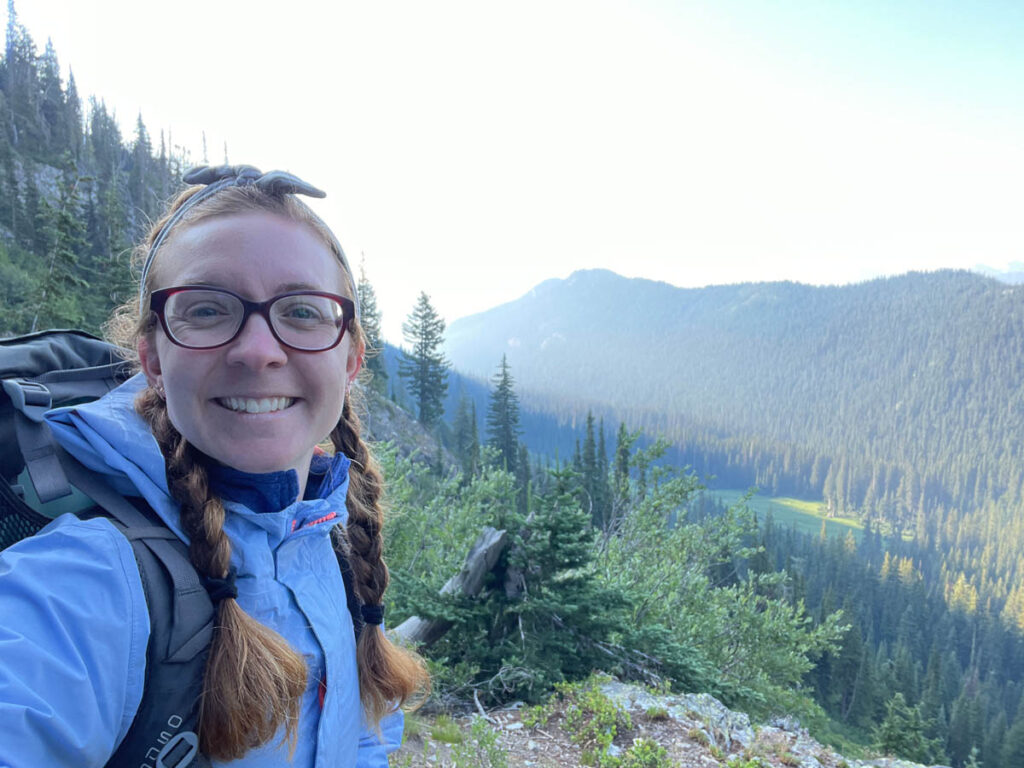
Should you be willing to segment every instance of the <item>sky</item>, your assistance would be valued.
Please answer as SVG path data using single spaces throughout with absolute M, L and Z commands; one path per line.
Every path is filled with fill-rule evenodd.
M 1024 2 L 930 0 L 715 0 L 578 0 L 333 2 L 234 0 L 15 0 L 16 12 L 40 49 L 52 38 L 65 77 L 71 68 L 81 96 L 94 95 L 115 111 L 128 137 L 140 113 L 157 145 L 161 130 L 197 164 L 205 159 L 291 170 L 329 193 L 314 205 L 376 288 L 386 339 L 401 343 L 401 323 L 423 290 L 448 322 L 518 298 L 543 280 L 597 267 L 686 287 L 761 280 L 843 283 L 914 270 L 1008 266 L 1024 256 Z

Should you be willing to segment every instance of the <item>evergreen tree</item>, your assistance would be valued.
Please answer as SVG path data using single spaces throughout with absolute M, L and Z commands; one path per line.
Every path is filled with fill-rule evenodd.
M 40 116 L 49 159 L 53 160 L 61 155 L 67 143 L 66 122 L 62 119 L 65 105 L 64 96 L 60 76 L 60 69 L 52 42 L 48 38 L 44 51 L 37 64 L 40 93 Z
M 46 233 L 50 251 L 48 265 L 40 286 L 31 331 L 46 327 L 75 327 L 81 324 L 83 318 L 75 291 L 88 285 L 78 274 L 78 258 L 85 246 L 84 226 L 79 215 L 78 179 L 74 173 L 66 173 L 60 184 L 59 208 L 54 209 L 43 201 L 46 223 Z
M 467 482 L 478 474 L 480 451 L 476 419 L 475 403 L 462 393 L 459 399 L 452 428 L 455 454 L 460 464 L 464 479 Z
M 496 449 L 498 465 L 515 475 L 519 453 L 519 436 L 521 432 L 519 412 L 519 402 L 514 387 L 514 381 L 505 355 L 503 355 L 499 368 L 492 380 L 493 389 L 490 394 L 490 399 L 486 423 L 488 435 L 488 444 Z
M 632 448 L 638 437 L 638 433 L 631 435 L 627 430 L 624 422 L 620 422 L 617 434 L 614 458 L 613 477 L 613 488 L 610 492 L 612 496 L 611 505 L 611 516 L 612 520 L 609 528 L 615 528 L 626 513 L 630 498 L 630 460 Z
M 529 453 L 524 443 L 519 443 L 516 471 L 516 511 L 525 518 L 529 514 L 531 494 L 531 471 L 529 463 Z
M 364 261 L 360 262 L 360 274 L 357 289 L 360 308 L 360 322 L 366 345 L 365 364 L 371 375 L 371 387 L 383 396 L 386 392 L 388 375 L 382 356 L 384 345 L 381 330 L 381 315 L 377 302 L 375 290 L 366 275 Z
M 879 728 L 877 736 L 879 748 L 885 753 L 922 763 L 930 763 L 937 750 L 937 745 L 925 737 L 926 726 L 917 707 L 909 707 L 901 693 L 896 693 L 886 706 L 886 716 Z
M 149 135 L 140 113 L 137 118 L 135 138 L 132 150 L 130 170 L 128 176 L 128 190 L 135 207 L 152 219 L 156 214 L 157 201 L 152 193 L 150 181 L 152 174 L 149 166 L 153 163 L 153 151 Z
M 603 417 L 598 424 L 598 445 L 595 472 L 595 505 L 601 524 L 602 530 L 609 531 L 613 518 L 613 504 L 612 493 L 609 481 L 609 465 Z
M 399 364 L 399 374 L 413 398 L 420 422 L 429 428 L 438 423 L 443 413 L 443 406 L 446 393 L 449 364 L 440 348 L 443 342 L 443 334 L 446 326 L 444 321 L 437 313 L 425 292 L 421 292 L 416 305 L 403 324 L 403 334 L 409 350 L 403 348 Z
M 597 469 L 597 459 L 593 413 L 588 411 L 585 426 L 585 430 L 581 458 L 582 464 L 583 506 L 590 512 L 593 525 L 599 529 L 603 527 L 596 501 Z
M 69 77 L 64 99 L 63 119 L 64 123 L 63 133 L 67 142 L 66 148 L 70 152 L 72 160 L 76 163 L 80 162 L 83 139 L 82 108 L 74 76 L 69 69 Z M 161 195 L 159 199 L 163 199 L 166 195 Z
M 8 104 L 4 116 L 12 145 L 22 153 L 30 153 L 32 157 L 39 158 L 45 147 L 40 108 L 41 95 L 36 61 L 37 57 L 35 44 L 27 30 L 19 21 L 13 0 L 8 0 L 8 16 L 2 86 Z
M 572 472 L 552 471 L 547 492 L 533 500 L 530 520 L 523 520 L 508 558 L 509 568 L 522 582 L 513 592 L 495 590 L 494 597 L 501 605 L 491 605 L 484 620 L 488 636 L 471 641 L 480 649 L 474 652 L 490 658 L 477 661 L 482 674 L 504 668 L 518 669 L 515 694 L 534 700 L 556 681 L 583 678 L 609 659 L 601 644 L 621 618 L 624 602 L 618 593 L 605 587 L 592 573 L 594 534 L 587 513 L 576 503 Z
M 1006 768 L 1016 768 L 1024 765 L 1024 697 L 1022 697 L 1014 723 L 1005 734 L 1002 745 L 1001 753 L 1002 765 Z

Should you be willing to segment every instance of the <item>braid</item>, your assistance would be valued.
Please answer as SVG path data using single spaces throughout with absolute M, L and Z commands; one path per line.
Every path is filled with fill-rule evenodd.
M 206 666 L 199 720 L 200 750 L 209 757 L 223 761 L 237 760 L 252 748 L 269 742 L 282 727 L 294 751 L 300 703 L 308 677 L 305 662 L 280 635 L 247 615 L 233 598 L 219 600 L 214 633 Z M 231 544 L 223 529 L 225 513 L 222 501 L 210 491 L 207 473 L 195 451 L 169 421 L 165 402 L 149 387 L 136 400 L 136 408 L 149 425 L 165 457 L 170 494 L 181 506 L 181 524 L 190 541 L 190 560 L 201 576 L 224 579 L 230 566 Z
M 388 570 L 382 555 L 383 539 L 383 514 L 380 501 L 384 484 L 375 460 L 360 435 L 361 425 L 351 405 L 351 398 L 346 396 L 340 421 L 330 436 L 336 450 L 344 453 L 351 461 L 347 499 L 348 521 L 346 529 L 348 556 L 354 576 L 355 590 L 361 602 L 367 605 L 381 605 L 389 580 Z M 357 660 L 361 700 L 368 720 L 375 724 L 397 704 L 404 705 L 429 686 L 429 679 L 422 661 L 418 656 L 391 643 L 377 625 L 367 624 L 360 635 L 357 647 Z

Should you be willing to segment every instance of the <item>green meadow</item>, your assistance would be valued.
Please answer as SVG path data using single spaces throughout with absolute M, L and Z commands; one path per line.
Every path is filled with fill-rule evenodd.
M 843 537 L 851 530 L 859 542 L 864 527 L 856 519 L 839 517 L 825 517 L 825 506 L 821 500 L 809 500 L 786 497 L 774 497 L 756 494 L 746 501 L 746 506 L 756 513 L 759 521 L 763 521 L 769 512 L 775 525 L 786 528 L 794 526 L 801 532 L 815 535 L 820 533 L 823 520 L 827 535 Z M 740 503 L 747 491 L 735 489 L 709 490 L 704 492 L 710 497 L 715 497 L 727 505 Z

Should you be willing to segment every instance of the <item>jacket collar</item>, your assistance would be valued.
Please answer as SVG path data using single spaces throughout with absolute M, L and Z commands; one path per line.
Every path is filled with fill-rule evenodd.
M 98 400 L 76 406 L 51 410 L 46 417 L 58 442 L 89 469 L 95 472 L 123 496 L 142 496 L 178 537 L 188 543 L 188 538 L 181 529 L 178 504 L 171 498 L 168 490 L 164 457 L 148 427 L 134 409 L 135 396 L 146 386 L 144 376 L 136 375 Z M 340 454 L 333 458 L 325 457 L 314 460 L 305 499 L 294 503 L 298 485 L 294 471 L 274 473 L 268 479 L 231 470 L 224 479 L 228 509 L 270 534 L 270 542 L 280 542 L 296 527 L 323 516 L 326 501 L 337 514 L 336 521 L 343 524 L 347 518 L 344 501 L 347 495 L 349 460 Z M 257 487 L 241 490 L 254 479 Z M 230 521 L 242 525 L 242 520 Z M 233 499 L 236 494 L 245 498 Z

